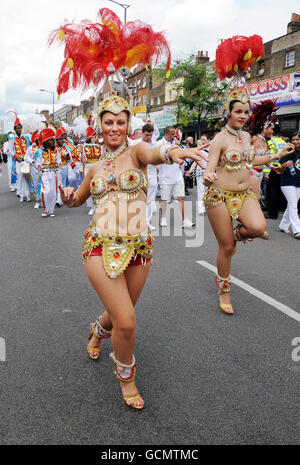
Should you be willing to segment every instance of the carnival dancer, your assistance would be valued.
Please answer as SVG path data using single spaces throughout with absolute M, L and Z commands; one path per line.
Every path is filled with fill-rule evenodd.
M 62 165 L 60 171 L 60 183 L 63 187 L 67 187 L 68 183 L 68 178 L 69 164 L 71 161 L 71 149 L 66 145 L 65 136 L 66 132 L 64 129 L 60 128 L 58 129 L 57 129 L 55 137 L 57 146 L 56 147 L 60 154 L 61 163 Z
M 41 201 L 40 197 L 37 193 L 39 177 L 39 172 L 36 166 L 36 155 L 39 149 L 39 132 L 37 129 L 32 135 L 31 140 L 32 144 L 27 150 L 24 159 L 26 163 L 30 164 L 30 168 L 31 182 L 30 186 L 34 194 L 36 201 L 34 208 L 37 209 L 41 206 Z
M 82 181 L 82 147 L 80 143 L 80 134 L 73 133 L 73 144 L 71 150 L 71 162 L 69 165 L 68 178 L 68 182 L 71 187 L 78 188 Z
M 58 185 L 58 176 L 61 165 L 61 159 L 59 150 L 55 145 L 55 140 L 56 134 L 54 130 L 50 128 L 46 128 L 41 131 L 39 137 L 39 142 L 41 147 L 36 154 L 36 165 L 41 174 L 40 185 L 41 196 L 43 207 L 42 217 L 48 217 L 46 216 L 54 217 L 55 206 L 57 197 Z
M 93 165 L 93 164 L 98 162 L 101 156 L 101 146 L 95 143 L 96 138 L 97 134 L 93 127 L 89 126 L 86 131 L 86 141 L 83 145 L 83 153 L 82 157 L 83 165 L 83 176 L 85 177 L 90 169 Z M 94 213 L 94 208 L 92 198 L 88 198 L 86 204 L 89 209 L 88 213 L 91 217 Z
M 128 146 L 127 136 L 130 132 L 130 119 L 131 115 L 128 102 L 119 97 L 113 96 L 104 100 L 99 106 L 97 127 L 101 130 L 104 143 L 100 161 L 92 165 L 76 193 L 71 186 L 61 190 L 61 197 L 64 203 L 71 207 L 80 206 L 92 195 L 96 210 L 89 228 L 85 234 L 83 244 L 83 255 L 87 275 L 103 303 L 105 310 L 103 314 L 90 328 L 89 343 L 87 348 L 90 356 L 95 359 L 99 357 L 101 339 L 112 337 L 113 350 L 111 357 L 115 365 L 115 373 L 120 382 L 123 398 L 128 406 L 138 409 L 143 408 L 144 402 L 135 385 L 136 367 L 134 353 L 136 326 L 135 305 L 146 281 L 153 252 L 152 240 L 147 228 L 146 209 L 146 168 L 149 163 L 154 164 L 177 162 L 181 164 L 186 157 L 199 160 L 202 155 L 200 148 L 187 151 L 177 147 L 152 147 L 148 144 L 142 143 L 132 147 Z M 109 77 L 112 66 L 117 71 L 123 66 L 133 67 L 134 65 L 152 63 L 153 59 L 157 61 L 163 52 L 168 52 L 168 69 L 171 59 L 168 44 L 163 34 L 153 31 L 152 27 L 139 21 L 123 24 L 111 10 L 101 9 L 99 13 L 101 24 L 85 20 L 78 24 L 68 23 L 52 33 L 49 42 L 65 40 L 65 56 L 57 88 L 58 93 L 66 92 L 71 86 L 80 85 L 86 89 L 89 85 L 97 86 L 104 77 Z
M 266 164 L 278 157 L 269 154 L 257 157 L 251 147 L 250 135 L 242 130 L 249 117 L 250 109 L 250 103 L 247 88 L 237 86 L 243 82 L 241 73 L 249 68 L 257 57 L 263 55 L 263 43 L 260 36 L 253 36 L 248 38 L 243 36 L 235 36 L 219 45 L 216 56 L 216 71 L 221 79 L 235 75 L 227 93 L 224 107 L 227 120 L 226 126 L 214 139 L 210 147 L 209 160 L 204 175 L 204 182 L 208 187 L 205 193 L 204 200 L 208 217 L 219 246 L 217 261 L 217 274 L 215 278 L 219 293 L 220 308 L 224 313 L 232 315 L 234 311 L 230 299 L 230 276 L 231 260 L 236 248 L 236 241 L 246 242 L 246 240 L 261 236 L 265 230 L 266 224 L 265 219 L 255 195 L 250 187 L 250 171 L 252 167 Z M 293 144 L 287 144 L 279 154 L 279 158 L 294 151 Z M 238 220 L 239 224 L 233 229 L 232 219 Z
M 119 97 L 113 96 L 101 102 L 99 110 L 101 129 L 104 141 L 102 159 L 91 167 L 80 187 L 76 192 L 70 187 L 61 190 L 61 198 L 68 207 L 80 207 L 91 195 L 96 209 L 93 220 L 85 234 L 83 242 L 83 257 L 88 277 L 103 303 L 106 310 L 90 328 L 90 342 L 87 348 L 89 355 L 95 359 L 99 357 L 101 340 L 111 336 L 114 352 L 110 355 L 115 364 L 115 374 L 120 381 L 124 400 L 130 406 L 138 409 L 144 407 L 144 402 L 137 390 L 134 381 L 136 369 L 134 353 L 136 326 L 135 305 L 147 278 L 153 253 L 153 243 L 147 227 L 146 207 L 147 195 L 147 164 L 157 165 L 163 163 L 183 163 L 184 158 L 188 157 L 198 161 L 202 157 L 201 148 L 186 150 L 173 146 L 169 148 L 165 146 L 153 147 L 145 142 L 132 146 L 128 146 L 127 138 L 131 115 L 128 102 Z M 140 213 L 131 213 L 138 208 Z
M 266 100 L 256 104 L 255 104 L 248 122 L 251 136 L 251 143 L 254 148 L 256 156 L 263 156 L 270 153 L 265 135 L 268 128 L 272 125 L 276 115 L 275 111 L 276 101 L 274 100 Z M 251 177 L 250 182 L 252 188 L 257 197 L 258 201 L 260 201 L 260 196 L 261 186 L 264 175 L 264 165 L 252 167 L 250 173 Z M 266 230 L 260 238 L 268 239 L 270 235 Z
M 20 198 L 19 199 L 22 203 L 26 197 L 28 202 L 31 201 L 30 197 L 29 186 L 24 175 L 21 170 L 24 165 L 24 158 L 27 150 L 30 145 L 30 141 L 27 135 L 22 136 L 22 125 L 18 117 L 17 117 L 14 123 L 14 129 L 17 136 L 10 140 L 10 150 L 12 154 L 13 159 L 16 163 L 16 172 L 17 180 L 16 184 L 17 190 L 17 194 Z M 12 171 L 14 168 L 14 163 L 12 166 Z

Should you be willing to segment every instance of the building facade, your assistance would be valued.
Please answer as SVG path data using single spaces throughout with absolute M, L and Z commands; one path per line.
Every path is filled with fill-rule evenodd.
M 277 114 L 282 135 L 290 136 L 295 132 L 300 130 L 300 15 L 293 13 L 290 21 L 287 26 L 287 33 L 283 36 L 276 38 L 264 44 L 265 52 L 265 56 L 251 67 L 250 71 L 247 76 L 247 84 L 250 90 L 251 103 L 257 103 L 260 101 L 268 99 L 276 99 Z

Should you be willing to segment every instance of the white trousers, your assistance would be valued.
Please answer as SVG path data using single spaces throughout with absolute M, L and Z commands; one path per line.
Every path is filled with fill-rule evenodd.
M 205 207 L 203 202 L 203 198 L 206 188 L 202 181 L 203 181 L 203 175 L 199 175 L 198 177 L 197 175 L 197 202 L 198 214 L 204 213 L 205 211 Z
M 288 204 L 280 223 L 279 228 L 283 230 L 288 230 L 291 225 L 293 234 L 300 233 L 300 221 L 297 208 L 298 201 L 300 197 L 300 187 L 290 186 L 281 186 L 282 191 L 287 200 Z
M 21 169 L 25 162 L 23 161 L 21 162 L 16 162 L 17 182 L 16 184 L 17 188 L 17 194 L 21 197 L 25 197 L 29 198 L 30 196 L 29 186 L 25 178 L 25 176 L 21 173 Z
M 57 197 L 58 185 L 57 173 L 53 170 L 49 170 L 42 173 L 41 182 L 41 196 L 44 210 L 49 214 L 54 213 L 56 200 Z
M 82 174 L 81 176 L 82 168 L 82 163 L 78 162 L 77 162 L 73 169 L 71 166 L 72 165 L 69 165 L 68 178 L 69 186 L 74 187 L 75 190 L 77 190 L 80 185 L 82 181 Z
M 151 223 L 152 214 L 155 212 L 155 209 L 153 204 L 155 204 L 156 195 L 158 183 L 157 182 L 152 184 L 152 183 L 148 185 L 147 202 L 147 222 L 149 226 Z
M 31 167 L 31 177 L 33 186 L 36 199 L 38 199 L 38 197 L 36 193 L 37 191 L 38 186 L 39 172 L 34 164 L 32 164 Z
M 11 180 L 11 176 L 12 164 L 12 160 L 10 154 L 8 157 L 7 164 L 7 168 L 8 180 L 9 188 L 11 189 L 16 187 L 16 185 L 14 182 L 12 185 Z
M 69 165 L 64 165 L 60 170 L 60 179 L 61 185 L 63 188 L 66 187 L 68 173 L 69 171 Z

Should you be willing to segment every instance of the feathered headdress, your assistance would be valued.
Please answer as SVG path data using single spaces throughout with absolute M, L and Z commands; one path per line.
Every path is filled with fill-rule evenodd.
M 273 122 L 276 117 L 275 109 L 276 105 L 276 99 L 272 100 L 266 100 L 262 101 L 258 104 L 254 104 L 253 111 L 252 109 L 252 114 L 248 121 L 250 131 L 252 135 L 256 134 L 261 133 L 264 127 Z
M 154 61 L 155 65 L 163 54 L 167 54 L 167 64 L 166 69 L 170 70 L 171 58 L 169 46 L 163 32 L 154 32 L 151 26 L 144 23 L 139 20 L 123 24 L 117 15 L 107 8 L 102 8 L 98 14 L 101 22 L 95 23 L 88 20 L 83 20 L 79 24 L 69 23 L 52 32 L 49 38 L 49 46 L 56 42 L 65 44 L 64 59 L 59 76 L 57 90 L 58 94 L 64 93 L 70 88 L 76 88 L 81 87 L 83 91 L 92 86 L 97 87 L 102 79 L 110 75 L 108 68 L 111 64 L 117 72 L 123 66 L 130 68 L 137 64 L 148 65 Z
M 241 36 L 235 36 L 224 41 L 218 46 L 216 53 L 215 70 L 221 80 L 228 78 L 233 78 L 229 84 L 224 106 L 225 113 L 229 113 L 229 105 L 231 101 L 238 100 L 244 103 L 250 100 L 248 90 L 245 84 L 245 73 L 253 63 L 264 55 L 264 49 L 262 37 L 258 35 L 254 35 L 249 37 Z

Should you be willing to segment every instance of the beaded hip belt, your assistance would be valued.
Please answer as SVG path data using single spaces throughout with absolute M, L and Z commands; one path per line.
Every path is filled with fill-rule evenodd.
M 43 164 L 42 168 L 44 169 L 42 170 L 56 170 L 58 169 L 58 165 L 56 164 Z
M 92 221 L 84 236 L 82 247 L 82 256 L 84 263 L 92 252 L 95 247 L 102 246 L 102 252 L 104 268 L 107 275 L 112 278 L 115 278 L 126 269 L 130 261 L 139 255 L 143 258 L 148 259 L 153 257 L 153 238 L 147 231 L 135 236 L 129 236 L 109 233 L 100 231 L 97 227 L 94 221 Z M 146 261 L 142 264 L 146 265 Z
M 230 215 L 233 219 L 237 219 L 242 206 L 246 197 L 258 199 L 257 198 L 254 192 L 249 188 L 243 191 L 239 192 L 235 192 L 224 190 L 220 188 L 217 188 L 212 185 L 206 189 L 203 199 L 206 208 L 211 208 L 219 205 L 225 202 L 225 203 Z

